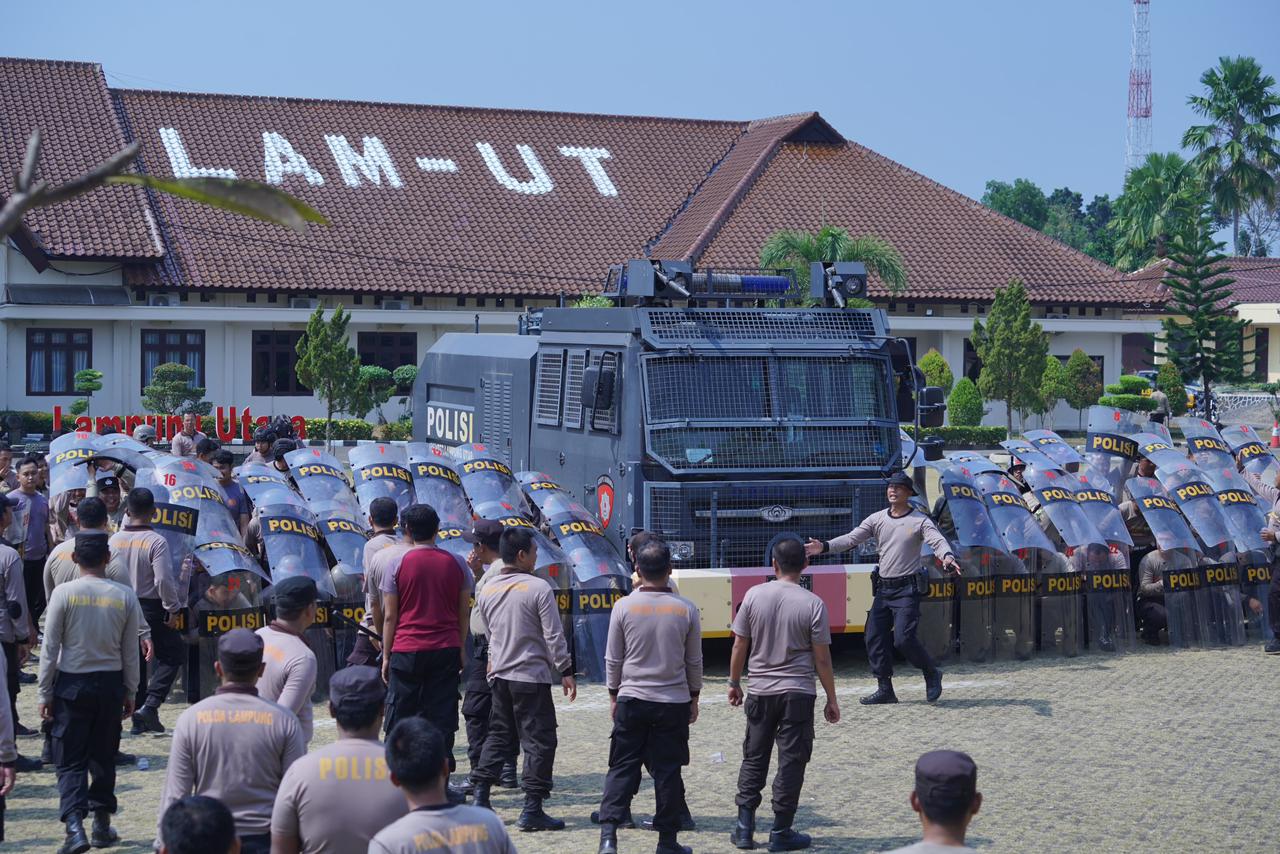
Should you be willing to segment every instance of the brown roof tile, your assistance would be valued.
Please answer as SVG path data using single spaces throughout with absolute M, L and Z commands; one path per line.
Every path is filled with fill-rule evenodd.
M 0 178 L 6 190 L 22 163 L 28 137 L 35 128 L 42 133 L 41 177 L 55 184 L 75 177 L 119 151 L 126 143 L 113 110 L 105 79 L 99 65 L 88 63 L 0 58 Z M 59 205 L 33 210 L 24 219 L 39 248 L 50 257 L 73 259 L 157 259 L 163 254 L 163 248 L 147 221 L 147 199 L 139 188 L 106 187 Z
M 758 258 L 759 249 L 769 235 L 780 228 L 815 229 L 826 223 L 844 227 L 855 235 L 871 234 L 887 240 L 904 256 L 910 289 L 903 298 L 946 301 L 991 300 L 994 289 L 1017 277 L 1023 280 L 1037 304 L 1094 303 L 1142 306 L 1153 302 L 1153 289 L 1128 282 L 1120 272 L 855 143 L 832 145 L 784 143 L 705 251 L 701 262 L 711 267 L 746 263 Z M 872 279 L 871 296 L 884 299 L 889 293 Z
M 1241 256 L 1227 256 L 1222 263 L 1228 266 L 1228 275 L 1235 281 L 1231 286 L 1233 303 L 1280 303 L 1280 258 Z M 1128 275 L 1129 280 L 1154 288 L 1163 301 L 1169 290 L 1162 282 L 1169 265 L 1168 259 L 1162 259 Z

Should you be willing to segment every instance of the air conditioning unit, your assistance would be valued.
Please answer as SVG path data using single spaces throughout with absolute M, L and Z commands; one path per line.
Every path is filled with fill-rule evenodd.
M 1061 314 L 1054 313 L 1050 314 L 1045 314 L 1046 319 L 1069 319 L 1070 315 L 1068 314 Z
M 148 294 L 147 306 L 158 307 L 176 307 L 180 305 L 180 297 L 176 294 Z
M 408 301 L 402 300 L 383 300 L 381 304 L 382 309 L 389 310 L 406 310 L 410 307 Z
M 315 310 L 319 305 L 319 300 L 315 298 L 292 297 L 289 301 L 289 307 L 293 309 Z

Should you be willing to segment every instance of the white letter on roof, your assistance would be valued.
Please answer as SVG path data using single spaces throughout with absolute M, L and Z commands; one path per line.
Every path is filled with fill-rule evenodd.
M 277 185 L 282 184 L 285 175 L 302 175 L 309 184 L 319 186 L 325 184 L 321 174 L 310 166 L 304 155 L 297 152 L 284 136 L 276 132 L 264 131 L 262 135 L 264 152 L 264 175 L 267 183 Z
M 618 192 L 600 161 L 610 159 L 612 154 L 605 148 L 590 148 L 570 146 L 560 146 L 559 151 L 563 156 L 580 160 L 599 193 L 604 196 L 617 196 Z
M 208 167 L 197 167 L 192 164 L 178 131 L 172 128 L 159 128 L 159 134 L 169 158 L 174 177 L 179 179 L 190 178 L 203 178 L 208 177 L 234 179 L 238 176 L 234 170 Z
M 491 173 L 501 185 L 516 192 L 533 195 L 549 193 L 554 187 L 553 181 L 542 166 L 532 149 L 526 145 L 517 145 L 516 148 L 532 178 L 528 181 L 520 181 L 511 176 L 496 153 L 492 145 L 486 142 L 477 142 L 476 145 Z
M 387 182 L 391 187 L 398 188 L 404 186 L 383 143 L 376 137 L 364 136 L 362 153 L 357 154 L 343 135 L 326 135 L 325 139 L 346 184 L 351 187 L 359 187 L 361 183 L 361 175 L 375 185 L 380 185 L 382 172 L 386 174 Z

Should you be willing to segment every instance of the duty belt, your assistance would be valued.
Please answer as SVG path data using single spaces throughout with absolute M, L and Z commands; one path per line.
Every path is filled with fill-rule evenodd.
M 915 585 L 915 573 L 909 573 L 905 575 L 893 577 L 878 576 L 879 586 L 883 589 L 892 590 Z

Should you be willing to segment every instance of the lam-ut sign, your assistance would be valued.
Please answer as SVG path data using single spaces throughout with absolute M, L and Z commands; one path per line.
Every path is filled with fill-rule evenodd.
M 279 186 L 291 178 L 317 187 L 335 179 L 348 187 L 375 186 L 395 190 L 405 187 L 406 178 L 431 175 L 433 180 L 444 180 L 464 169 L 456 158 L 441 155 L 453 152 L 397 152 L 395 157 L 378 136 L 364 136 L 357 145 L 341 134 L 325 134 L 322 140 L 290 140 L 277 131 L 262 130 L 262 181 Z M 613 197 L 619 194 L 603 163 L 613 157 L 607 148 L 563 144 L 540 156 L 530 145 L 516 144 L 513 151 L 500 151 L 488 141 L 477 141 L 473 144 L 490 176 L 501 187 L 520 194 L 535 195 L 550 193 L 556 186 L 552 171 L 562 180 L 581 180 L 583 172 L 600 196 Z M 235 169 L 214 165 L 197 165 L 189 153 L 178 129 L 163 126 L 157 130 L 176 178 L 259 178 L 252 175 L 239 176 Z M 325 160 L 330 161 L 333 169 L 328 178 L 317 166 Z M 568 167 L 548 169 L 547 163 Z

